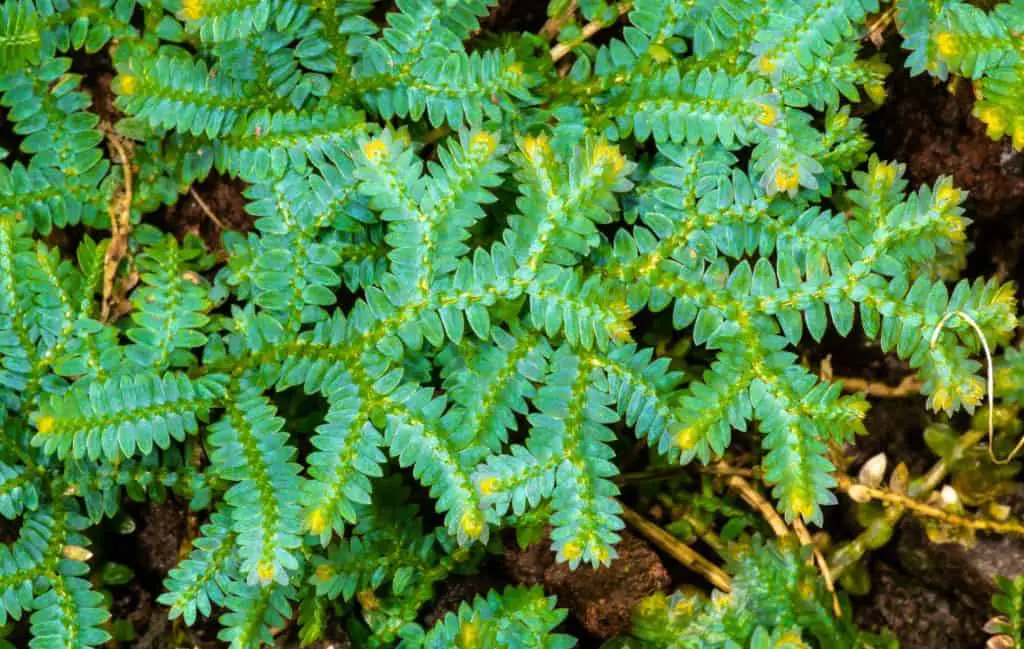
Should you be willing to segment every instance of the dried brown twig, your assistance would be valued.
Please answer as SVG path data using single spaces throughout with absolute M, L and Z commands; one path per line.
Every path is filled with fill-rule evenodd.
M 559 44 L 551 49 L 550 55 L 553 62 L 557 62 L 575 48 L 598 32 L 612 23 L 598 20 L 593 20 L 583 27 L 580 36 L 569 43 Z M 617 18 L 622 16 L 632 9 L 632 2 L 626 1 L 617 4 Z
M 731 588 L 728 575 L 719 567 L 654 523 L 649 521 L 629 507 L 623 505 L 622 517 L 625 522 L 663 551 L 690 569 L 704 577 L 708 582 L 723 592 L 731 592 Z
M 834 379 L 842 382 L 842 389 L 849 393 L 864 393 L 870 396 L 882 398 L 903 398 L 920 394 L 922 384 L 914 375 L 908 375 L 902 379 L 897 386 L 892 386 L 879 382 L 872 382 L 861 378 L 837 377 Z
M 893 25 L 895 21 L 896 7 L 892 6 L 887 9 L 876 17 L 876 18 L 869 26 L 863 38 L 871 41 L 875 46 L 880 48 L 883 45 L 885 32 Z
M 539 31 L 539 35 L 546 40 L 550 41 L 557 37 L 562 28 L 571 18 L 575 12 L 577 7 L 577 0 L 571 0 L 562 12 L 553 16 L 549 17 Z
M 108 142 L 121 158 L 120 162 L 123 173 L 123 183 L 120 194 L 108 206 L 111 228 L 111 240 L 105 252 L 102 284 L 101 321 L 105 322 L 109 319 L 113 296 L 114 280 L 121 261 L 127 255 L 128 239 L 131 229 L 131 210 L 133 195 L 132 161 L 119 137 L 108 125 L 105 129 Z
M 884 489 L 862 484 L 845 475 L 838 475 L 839 489 L 847 493 L 853 499 L 857 501 L 875 500 L 895 505 L 926 517 L 937 519 L 949 525 L 986 532 L 1024 536 L 1024 524 L 1013 520 L 1001 521 L 979 518 L 973 518 L 950 512 L 912 497 Z
M 226 230 L 227 229 L 225 225 L 216 215 L 206 202 L 199 194 L 194 187 L 190 187 L 189 190 L 190 195 L 206 216 L 222 230 Z

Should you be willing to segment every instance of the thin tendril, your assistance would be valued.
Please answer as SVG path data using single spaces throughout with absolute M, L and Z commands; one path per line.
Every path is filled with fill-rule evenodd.
M 1024 446 L 1024 437 L 1021 438 L 1005 459 L 997 459 L 994 450 L 994 390 L 993 363 L 989 344 L 981 328 L 973 318 L 964 312 L 957 310 L 945 314 L 936 327 L 931 337 L 930 348 L 934 349 L 936 343 L 945 323 L 954 316 L 958 316 L 972 327 L 981 341 L 986 357 L 988 416 L 988 452 L 992 461 L 997 464 L 1006 464 L 1012 461 L 1018 453 Z

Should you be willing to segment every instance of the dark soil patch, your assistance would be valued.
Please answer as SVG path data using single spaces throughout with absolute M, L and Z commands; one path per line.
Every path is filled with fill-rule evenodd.
M 220 223 L 215 222 L 206 212 L 200 202 L 190 193 L 183 194 L 176 204 L 167 207 L 163 215 L 163 227 L 180 238 L 190 234 L 201 237 L 206 243 L 210 250 L 217 251 L 223 250 L 221 237 L 225 229 L 247 232 L 252 229 L 253 218 L 245 210 L 246 199 L 243 195 L 246 185 L 242 181 L 228 178 L 214 172 L 205 181 L 194 186 L 196 193 Z
M 136 535 L 139 551 L 138 558 L 139 568 L 153 578 L 162 579 L 179 561 L 179 550 L 187 534 L 187 513 L 183 504 L 171 501 L 161 504 L 150 504 L 144 511 L 138 522 Z
M 857 602 L 855 617 L 858 623 L 868 629 L 880 630 L 888 628 L 899 638 L 901 649 L 978 649 L 984 645 L 985 637 L 980 631 L 984 618 L 954 598 L 944 594 L 886 563 L 874 561 L 871 569 L 872 593 L 865 601 Z
M 10 166 L 17 162 L 23 164 L 27 164 L 30 156 L 22 153 L 20 149 L 24 137 L 14 132 L 14 128 L 15 124 L 8 119 L 8 110 L 0 106 L 0 149 L 7 151 L 6 158 L 0 152 L 0 160 L 3 160 L 3 164 Z
M 200 619 L 193 628 L 185 628 L 180 622 L 172 623 L 167 617 L 167 607 L 154 601 L 164 591 L 163 582 L 169 571 L 181 562 L 179 552 L 188 537 L 188 513 L 185 504 L 172 499 L 162 503 L 126 503 L 125 512 L 135 520 L 135 530 L 127 536 L 108 534 L 100 545 L 106 559 L 128 565 L 135 573 L 135 579 L 127 584 L 110 588 L 112 599 L 111 606 L 112 620 L 129 620 L 136 632 L 136 640 L 130 645 L 134 649 L 176 649 L 182 639 L 187 638 L 188 646 L 200 649 L 212 649 L 223 645 L 215 638 L 219 628 L 215 619 Z
M 123 117 L 122 113 L 115 105 L 116 96 L 111 89 L 111 83 L 116 73 L 104 70 L 95 75 L 86 76 L 83 80 L 84 88 L 92 98 L 92 111 L 98 114 L 103 122 L 113 125 Z
M 458 575 L 450 577 L 435 586 L 435 599 L 427 606 L 428 610 L 422 618 L 422 624 L 428 628 L 441 621 L 450 613 L 456 614 L 462 602 L 472 603 L 477 595 L 485 596 L 488 591 L 492 589 L 502 591 L 507 583 L 496 570 L 484 570 L 478 575 L 466 576 Z
M 15 543 L 19 537 L 22 521 L 20 517 L 13 520 L 9 520 L 0 516 L 0 543 L 9 545 Z
M 480 23 L 486 30 L 499 33 L 538 33 L 547 20 L 547 0 L 508 0 L 500 3 Z

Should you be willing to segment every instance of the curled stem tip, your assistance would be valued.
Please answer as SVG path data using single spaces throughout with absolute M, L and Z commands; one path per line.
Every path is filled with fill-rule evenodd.
M 988 452 L 992 461 L 997 464 L 1006 464 L 1013 460 L 1024 446 L 1024 437 L 1022 437 L 1006 457 L 1001 459 L 996 457 L 994 449 L 994 389 L 993 364 L 991 352 L 987 339 L 981 328 L 971 316 L 959 310 L 946 313 L 937 325 L 931 337 L 930 348 L 934 349 L 940 334 L 946 322 L 955 316 L 959 317 L 970 325 L 978 335 L 985 353 L 986 361 L 986 372 L 987 376 L 986 385 L 988 412 L 987 430 L 988 438 Z

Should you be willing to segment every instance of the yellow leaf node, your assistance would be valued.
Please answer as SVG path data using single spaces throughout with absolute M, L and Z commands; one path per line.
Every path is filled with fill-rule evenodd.
M 481 480 L 479 484 L 479 489 L 482 495 L 492 495 L 498 492 L 500 485 L 499 480 L 494 477 L 488 477 Z
M 479 153 L 486 157 L 493 155 L 497 147 L 498 141 L 495 135 L 486 131 L 481 131 L 474 136 L 471 141 L 471 147 L 474 151 Z
M 760 112 L 757 121 L 760 125 L 768 127 L 773 126 L 776 124 L 778 117 L 778 111 L 775 106 L 768 104 L 760 104 Z
M 383 159 L 386 155 L 388 150 L 387 144 L 380 138 L 372 138 L 362 145 L 362 149 L 363 153 L 370 162 L 376 163 Z
M 38 432 L 44 435 L 53 432 L 56 426 L 56 420 L 53 416 L 45 415 L 37 419 L 36 425 Z
M 258 564 L 256 569 L 257 575 L 262 582 L 270 582 L 274 577 L 276 573 L 276 570 L 272 562 L 266 561 L 260 561 Z
M 779 192 L 794 192 L 799 186 L 799 173 L 796 165 L 792 166 L 780 165 L 775 172 L 775 183 Z
M 960 49 L 958 39 L 955 35 L 949 32 L 940 32 L 936 37 L 936 44 L 938 52 L 943 58 L 949 58 L 957 55 Z
M 467 537 L 474 539 L 479 538 L 482 534 L 485 528 L 485 524 L 481 515 L 477 512 L 472 511 L 468 511 L 462 515 L 460 522 L 460 527 Z
M 328 522 L 327 517 L 321 508 L 315 508 L 309 515 L 308 521 L 310 532 L 315 535 L 321 535 L 327 528 Z
M 202 5 L 202 0 L 183 0 L 182 13 L 185 18 L 189 20 L 196 20 L 203 16 Z

